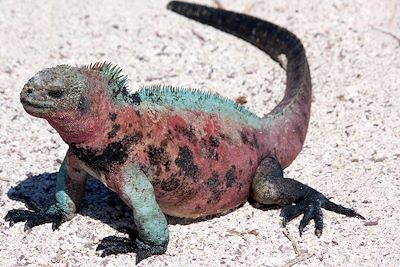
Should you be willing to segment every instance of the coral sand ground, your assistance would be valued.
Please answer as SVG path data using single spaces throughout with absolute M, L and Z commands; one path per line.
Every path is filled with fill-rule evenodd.
M 261 115 L 272 109 L 284 92 L 285 72 L 274 62 L 257 49 L 233 37 L 185 19 L 165 10 L 166 1 L 74 1 L 22 1 L 0 0 L 0 145 L 0 261 L 3 266 L 31 265 L 36 266 L 122 266 L 134 264 L 134 253 L 100 258 L 94 249 L 103 237 L 115 234 L 124 235 L 117 230 L 132 223 L 132 216 L 127 208 L 97 181 L 89 179 L 86 196 L 78 215 L 53 233 L 49 224 L 35 228 L 29 233 L 23 233 L 23 223 L 10 228 L 3 218 L 10 208 L 24 208 L 23 197 L 32 197 L 43 206 L 49 201 L 54 190 L 54 178 L 67 147 L 46 122 L 26 115 L 19 101 L 19 92 L 26 81 L 39 69 L 60 64 L 85 64 L 105 60 L 118 63 L 129 76 L 131 89 L 136 90 L 140 85 L 163 84 L 192 87 L 213 91 L 233 99 L 245 95 L 248 108 Z M 320 190 L 337 202 L 354 208 L 366 217 L 365 221 L 324 212 L 324 232 L 321 238 L 314 237 L 312 222 L 301 239 L 297 233 L 298 219 L 288 225 L 288 230 L 301 252 L 300 265 L 315 266 L 398 266 L 400 259 L 399 208 L 400 190 L 400 119 L 400 3 L 396 1 L 302 1 L 213 1 L 197 1 L 254 15 L 286 27 L 296 33 L 305 45 L 311 68 L 314 92 L 311 123 L 303 151 L 285 173 Z M 241 208 L 221 217 L 196 222 L 170 218 L 170 244 L 166 254 L 142 261 L 141 266 L 207 266 L 213 265 L 250 266 L 281 266 L 297 258 L 291 242 L 283 233 L 278 209 L 262 210 L 246 204 Z

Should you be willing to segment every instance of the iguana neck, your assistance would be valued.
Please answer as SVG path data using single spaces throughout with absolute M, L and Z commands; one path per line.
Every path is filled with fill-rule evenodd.
M 132 98 L 136 100 L 132 94 L 128 93 L 125 87 L 119 91 L 111 87 L 107 80 L 99 79 L 90 73 L 86 73 L 88 88 L 87 92 L 82 94 L 82 106 L 73 108 L 67 111 L 52 113 L 44 118 L 55 128 L 65 142 L 70 145 L 72 144 L 85 146 L 98 147 L 105 146 L 109 143 L 119 138 L 123 138 L 120 133 L 129 132 L 128 128 L 131 128 L 136 122 L 137 115 L 136 110 L 140 108 L 131 102 Z

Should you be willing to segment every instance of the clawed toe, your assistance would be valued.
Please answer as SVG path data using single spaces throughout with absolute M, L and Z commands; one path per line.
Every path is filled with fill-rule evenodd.
M 11 228 L 15 223 L 23 221 L 27 221 L 32 215 L 34 212 L 26 210 L 25 210 L 13 209 L 15 210 L 11 210 L 6 214 L 5 219 L 5 221 L 8 221 Z
M 330 201 L 323 195 L 317 191 L 313 190 L 305 198 L 298 202 L 294 205 L 290 204 L 290 205 L 284 207 L 281 212 L 282 222 L 284 228 L 288 222 L 302 214 L 304 215 L 299 225 L 299 232 L 301 236 L 305 228 L 312 219 L 315 223 L 315 234 L 318 238 L 322 235 L 323 227 L 323 217 L 322 208 L 341 214 L 351 217 L 355 217 L 363 219 L 365 218 L 353 210 L 334 203 Z
M 320 237 L 322 233 L 323 223 L 323 217 L 321 207 L 321 205 L 319 201 L 315 201 L 315 202 L 309 204 L 307 207 L 303 217 L 299 225 L 299 233 L 301 237 L 304 230 L 304 229 L 312 219 L 314 220 L 315 224 L 315 234 L 319 237 Z
M 159 245 L 149 244 L 142 241 L 138 239 L 136 239 L 137 252 L 136 257 L 136 264 L 137 264 L 144 259 L 154 255 L 160 255 L 164 253 L 165 253 L 166 249 L 167 249 L 168 241 L 164 243 Z
M 342 214 L 349 217 L 355 217 L 361 219 L 365 219 L 364 217 L 355 211 L 353 210 L 342 206 L 334 203 L 328 200 L 324 203 L 323 209 L 324 208 L 328 210 L 337 213 Z
M 103 257 L 114 254 L 122 254 L 126 253 L 135 252 L 136 254 L 136 264 L 145 259 L 153 255 L 159 255 L 165 252 L 167 247 L 167 243 L 162 245 L 154 245 L 148 244 L 143 242 L 138 239 L 132 240 L 124 237 L 108 236 L 103 239 L 100 243 L 96 249 L 97 251 L 102 250 L 101 257 Z
M 285 227 L 287 223 L 297 217 L 301 214 L 304 213 L 305 209 L 304 203 L 299 203 L 295 205 L 293 205 L 291 204 L 282 208 L 280 216 L 282 217 L 282 223 L 283 227 Z
M 34 227 L 43 224 L 48 223 L 52 223 L 52 229 L 57 230 L 64 220 L 63 216 L 54 214 L 55 215 L 50 215 L 43 211 L 34 211 L 15 209 L 9 211 L 5 217 L 5 221 L 9 221 L 10 227 L 16 223 L 25 221 L 24 231 L 28 231 Z
M 97 251 L 102 250 L 102 251 L 101 257 L 103 257 L 114 254 L 119 254 L 132 252 L 136 252 L 136 249 L 134 244 L 130 239 L 123 237 L 112 236 L 108 236 L 103 239 L 100 243 L 96 249 Z
M 36 226 L 42 224 L 46 223 L 51 222 L 51 219 L 47 215 L 42 212 L 36 212 L 25 210 L 10 210 L 7 214 L 5 218 L 6 221 L 9 221 L 10 227 L 14 225 L 16 223 L 26 221 L 24 228 L 24 231 L 27 231 Z

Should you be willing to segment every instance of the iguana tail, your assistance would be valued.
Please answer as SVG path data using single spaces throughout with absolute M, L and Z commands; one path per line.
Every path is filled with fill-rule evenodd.
M 301 42 L 294 34 L 283 28 L 269 22 L 264 21 L 254 17 L 214 8 L 189 3 L 173 1 L 168 4 L 167 8 L 184 16 L 211 26 L 238 37 L 252 44 L 268 54 L 271 58 L 279 63 L 287 72 L 287 80 L 285 93 L 283 98 L 279 104 L 268 114 L 263 118 L 263 122 L 268 131 L 268 138 L 271 142 L 267 154 L 274 156 L 280 163 L 283 168 L 289 165 L 301 150 L 306 134 L 310 115 L 311 99 L 311 81 L 309 68 L 304 48 Z

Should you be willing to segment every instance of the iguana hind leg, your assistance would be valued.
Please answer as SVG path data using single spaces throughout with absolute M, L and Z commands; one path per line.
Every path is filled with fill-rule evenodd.
M 327 199 L 324 195 L 312 188 L 295 180 L 283 177 L 283 172 L 279 163 L 274 158 L 265 158 L 260 164 L 258 168 L 252 184 L 252 190 L 251 195 L 253 199 L 262 204 L 275 204 L 283 207 L 281 213 L 283 220 L 283 225 L 298 216 L 304 214 L 299 226 L 300 236 L 305 226 L 313 219 L 315 223 L 315 233 L 318 237 L 322 234 L 323 222 L 322 208 L 351 217 L 364 218 L 353 210 L 334 203 Z

